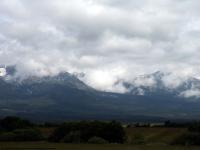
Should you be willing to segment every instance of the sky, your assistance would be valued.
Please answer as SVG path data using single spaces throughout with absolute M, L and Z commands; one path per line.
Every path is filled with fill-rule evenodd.
M 0 64 L 5 65 L 15 65 L 17 69 L 17 75 L 24 77 L 35 75 L 39 76 L 54 75 L 64 71 L 77 74 L 84 73 L 80 78 L 92 87 L 102 90 L 123 92 L 124 88 L 120 85 L 114 86 L 118 80 L 132 81 L 136 76 L 151 73 L 158 71 L 165 72 L 174 74 L 170 78 L 165 80 L 170 84 L 173 81 L 187 76 L 200 77 L 200 14 L 200 1 L 196 0 L 98 0 L 5 0 L 1 0 L 0 5 Z

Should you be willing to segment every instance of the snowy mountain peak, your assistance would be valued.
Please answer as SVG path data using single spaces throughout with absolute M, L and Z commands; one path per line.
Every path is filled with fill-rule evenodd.
M 116 83 L 118 84 L 122 84 L 126 89 L 127 93 L 135 95 L 172 95 L 176 97 L 195 98 L 200 98 L 200 80 L 196 78 L 192 77 L 179 77 L 172 73 L 164 73 L 159 71 L 154 73 L 150 74 L 141 75 L 136 77 L 131 81 L 127 81 L 121 80 Z

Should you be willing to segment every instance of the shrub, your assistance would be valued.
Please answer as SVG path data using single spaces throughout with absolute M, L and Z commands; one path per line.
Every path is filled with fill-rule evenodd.
M 195 122 L 191 124 L 188 129 L 190 132 L 196 132 L 200 133 L 200 122 Z
M 121 124 L 115 121 L 113 121 L 111 122 L 106 124 L 102 132 L 101 132 L 99 137 L 101 137 L 108 141 L 108 142 L 113 143 L 123 143 L 125 139 L 125 132 Z
M 200 145 L 200 133 L 187 132 L 189 133 L 185 133 L 176 138 L 172 143 L 173 144 L 188 145 Z
M 39 141 L 43 139 L 43 137 L 40 131 L 36 129 L 19 129 L 12 132 L 16 135 L 15 137 L 15 141 Z
M 89 139 L 95 136 L 100 137 L 111 143 L 122 143 L 124 142 L 125 132 L 121 124 L 114 121 L 110 122 L 102 122 L 96 121 L 90 122 L 85 121 L 81 122 L 73 122 L 65 123 L 59 126 L 53 133 L 50 137 L 49 140 L 53 142 L 59 142 L 65 139 L 65 142 L 71 141 L 68 139 L 75 138 L 70 134 L 73 133 L 74 135 L 74 132 L 79 131 L 80 133 L 80 141 L 83 142 L 88 142 Z M 78 136 L 79 135 L 76 135 L 76 139 Z
M 26 128 L 33 127 L 33 124 L 31 123 L 27 120 L 21 119 L 17 117 L 7 117 L 3 119 L 0 121 L 0 128 L 5 130 L 8 131 L 12 131 L 16 129 L 21 129 Z
M 73 131 L 68 134 L 63 138 L 63 142 L 68 143 L 80 143 L 81 141 L 81 136 L 80 131 Z
M 12 132 L 6 132 L 1 134 L 0 135 L 0 141 L 14 141 L 16 139 L 16 135 Z
M 104 139 L 100 137 L 95 137 L 97 136 L 90 138 L 88 141 L 88 143 L 93 144 L 106 144 L 109 142 Z

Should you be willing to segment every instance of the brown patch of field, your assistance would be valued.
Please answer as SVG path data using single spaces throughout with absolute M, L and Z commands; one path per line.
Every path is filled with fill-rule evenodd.
M 47 128 L 42 127 L 40 128 L 39 129 L 45 138 L 47 138 L 54 132 L 55 128 L 56 127 L 47 127 L 49 128 L 45 127 Z
M 129 127 L 131 128 L 126 128 L 125 130 L 127 134 L 127 138 L 129 139 L 133 139 L 135 135 L 142 135 L 144 139 L 147 144 L 154 144 L 158 143 L 163 144 L 168 144 L 172 142 L 176 137 L 188 131 L 187 130 L 186 128 L 171 128 L 157 127 L 153 128 L 139 127 Z

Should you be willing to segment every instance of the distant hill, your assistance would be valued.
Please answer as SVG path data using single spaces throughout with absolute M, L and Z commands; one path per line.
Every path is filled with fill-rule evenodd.
M 200 81 L 196 79 L 192 79 L 185 82 L 175 89 L 171 90 L 166 88 L 161 81 L 162 74 L 158 73 L 147 76 L 148 77 L 155 76 L 157 85 L 153 88 L 142 86 L 136 86 L 132 83 L 123 83 L 129 90 L 129 92 L 122 94 L 98 91 L 92 88 L 81 81 L 74 75 L 64 72 L 55 76 L 37 77 L 32 76 L 23 80 L 20 80 L 16 78 L 12 79 L 11 78 L 14 74 L 14 68 L 9 68 L 8 66 L 6 75 L 0 77 L 0 116 L 15 115 L 37 120 L 37 121 L 44 120 L 48 121 L 53 120 L 80 120 L 89 119 L 96 120 L 94 119 L 108 120 L 113 119 L 127 121 L 163 121 L 170 118 L 173 119 L 179 118 L 184 119 L 199 119 L 200 115 L 200 101 L 196 98 L 191 97 L 187 99 L 179 94 L 190 88 L 193 88 L 195 83 L 196 88 L 200 85 Z M 138 88 L 142 89 L 143 93 L 137 93 Z

